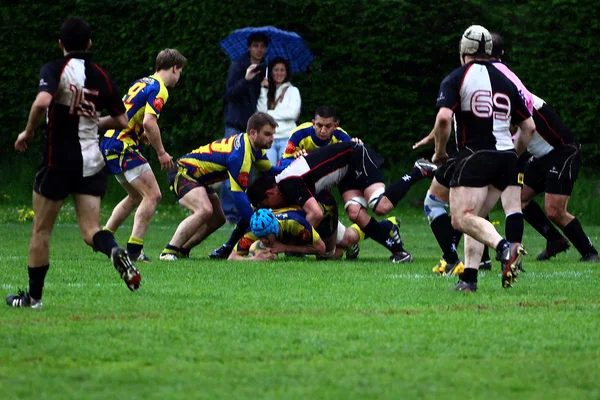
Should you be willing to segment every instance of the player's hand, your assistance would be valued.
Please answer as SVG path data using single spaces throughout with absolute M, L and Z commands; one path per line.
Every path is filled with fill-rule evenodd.
M 172 169 L 174 165 L 172 157 L 165 151 L 163 154 L 158 156 L 159 161 L 161 165 L 161 170 L 163 170 L 163 171 Z
M 309 155 L 308 154 L 308 153 L 305 149 L 301 149 L 297 151 L 294 153 L 294 157 L 295 159 Z
M 432 162 L 436 164 L 437 165 L 441 165 L 447 162 L 448 158 L 449 158 L 447 153 L 445 152 L 441 152 L 443 153 L 435 153 L 432 158 Z
M 253 79 L 260 73 L 260 69 L 258 69 L 256 68 L 258 64 L 252 64 L 246 69 L 245 79 L 249 81 Z
M 426 145 L 434 141 L 434 136 L 430 135 L 428 135 L 422 139 L 414 144 L 413 143 L 412 149 L 415 149 L 424 145 Z
M 33 137 L 33 132 L 24 131 L 19 134 L 17 139 L 15 142 L 14 146 L 17 151 L 22 152 L 26 151 L 28 148 L 28 143 Z
M 363 143 L 361 139 L 359 138 L 355 138 L 357 137 L 353 138 L 352 137 L 351 141 L 357 143 L 361 145 L 363 145 Z
M 285 251 L 285 246 L 282 242 L 278 240 L 274 240 L 267 248 L 270 252 L 275 254 L 277 253 L 281 253 Z
M 254 259 L 263 261 L 267 261 L 274 260 L 276 256 L 276 254 L 270 251 L 260 251 L 254 256 L 253 257 Z

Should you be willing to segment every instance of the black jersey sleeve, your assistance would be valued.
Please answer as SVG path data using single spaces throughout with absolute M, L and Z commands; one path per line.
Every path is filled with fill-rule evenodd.
M 441 83 L 436 102 L 436 108 L 438 109 L 444 107 L 451 109 L 455 112 L 460 103 L 460 80 L 461 76 L 460 72 L 463 69 L 459 69 L 454 71 L 445 78 Z
M 60 78 L 60 74 L 62 67 L 65 64 L 54 61 L 46 64 L 42 67 L 40 73 L 40 77 L 38 87 L 38 92 L 48 92 L 54 96 L 57 90 Z

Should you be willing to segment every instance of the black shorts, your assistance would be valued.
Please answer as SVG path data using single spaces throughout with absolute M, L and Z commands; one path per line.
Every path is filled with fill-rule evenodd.
M 470 187 L 484 187 L 490 185 L 502 191 L 508 186 L 514 186 L 518 185 L 518 173 L 517 164 L 518 158 L 516 152 L 513 150 L 500 151 L 496 150 L 481 150 L 473 151 L 464 149 L 460 151 L 458 155 L 454 173 L 450 182 L 450 187 L 457 187 L 461 186 Z
M 106 191 L 107 185 L 107 176 L 104 170 L 102 170 L 96 174 L 88 177 L 82 177 L 79 172 L 71 169 L 63 168 L 56 168 L 44 166 L 36 173 L 34 185 L 34 191 L 39 194 L 51 200 L 59 201 L 65 199 L 71 194 L 81 194 L 99 197 L 103 197 Z
M 457 160 L 456 158 L 450 158 L 447 162 L 440 166 L 438 168 L 435 173 L 434 178 L 435 176 L 436 181 L 446 188 L 450 188 L 450 182 L 452 178 Z
M 338 214 L 338 207 L 337 203 L 329 191 L 315 195 L 315 199 L 318 201 L 323 213 L 323 218 L 320 223 L 315 229 L 322 238 L 330 238 L 336 231 L 338 224 L 339 215 Z
M 351 155 L 348 165 L 348 170 L 345 176 L 338 185 L 338 189 L 341 194 L 349 190 L 358 190 L 363 191 L 368 187 L 376 183 L 385 183 L 385 179 L 383 174 L 382 167 L 384 159 L 374 151 L 366 146 L 356 145 L 354 151 Z
M 550 194 L 571 195 L 575 181 L 576 182 L 581 165 L 581 153 L 579 144 L 571 144 L 552 151 L 541 158 L 531 157 L 525 166 L 524 184 L 532 188 L 537 193 L 545 192 Z
M 171 191 L 178 202 L 182 198 L 190 191 L 195 188 L 203 186 L 206 188 L 207 194 L 211 194 L 215 192 L 213 188 L 200 183 L 195 179 L 187 174 L 187 169 L 184 167 L 176 166 L 168 172 L 167 177 L 169 182 L 169 186 Z
M 531 154 L 526 151 L 518 157 L 517 167 L 518 173 L 518 177 L 517 181 L 518 185 L 522 187 L 524 183 L 524 175 L 525 167 L 529 159 L 532 157 Z

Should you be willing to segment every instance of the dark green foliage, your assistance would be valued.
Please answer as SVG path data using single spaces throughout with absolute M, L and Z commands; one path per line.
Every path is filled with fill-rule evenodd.
M 410 144 L 429 132 L 434 123 L 436 95 L 441 79 L 459 65 L 458 42 L 463 29 L 476 22 L 504 35 L 508 50 L 506 60 L 530 89 L 553 105 L 577 134 L 584 145 L 585 166 L 592 166 L 599 149 L 594 136 L 600 129 L 598 118 L 598 49 L 594 39 L 600 36 L 598 9 L 595 1 L 535 0 L 529 2 L 472 0 L 459 2 L 435 0 L 424 2 L 400 1 L 293 1 L 227 2 L 212 0 L 149 3 L 135 0 L 113 2 L 71 1 L 52 4 L 25 2 L 0 7 L 0 36 L 3 44 L 0 100 L 3 106 L 0 110 L 3 131 L 0 140 L 5 155 L 0 162 L 5 193 L 17 182 L 30 182 L 41 150 L 41 129 L 29 154 L 17 156 L 12 150 L 13 141 L 25 125 L 30 105 L 35 96 L 38 73 L 42 63 L 62 55 L 56 45 L 60 24 L 69 15 L 83 16 L 93 27 L 93 49 L 97 62 L 109 71 L 124 93 L 132 80 L 152 73 L 157 52 L 166 47 L 177 47 L 189 60 L 180 87 L 173 89 L 160 121 L 164 142 L 169 152 L 175 157 L 223 135 L 222 99 L 229 60 L 219 46 L 219 41 L 235 29 L 247 26 L 273 25 L 298 32 L 307 42 L 316 56 L 310 71 L 292 78 L 300 89 L 303 101 L 301 121 L 311 120 L 315 107 L 329 103 L 338 109 L 342 126 L 354 136 L 359 136 L 386 156 L 393 171 L 408 166 L 408 161 L 433 152 L 429 149 L 413 155 Z M 156 155 L 149 147 L 146 153 L 156 166 Z M 17 189 L 29 195 L 22 185 Z

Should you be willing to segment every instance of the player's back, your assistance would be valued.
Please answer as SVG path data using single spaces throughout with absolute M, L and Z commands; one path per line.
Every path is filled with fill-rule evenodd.
M 474 61 L 454 70 L 443 82 L 437 102 L 438 107 L 445 106 L 454 110 L 456 125 L 456 135 L 459 148 L 503 150 L 510 150 L 514 148 L 510 131 L 511 118 L 514 112 L 520 113 L 519 121 L 527 118 L 529 114 L 520 96 L 516 87 L 504 74 L 487 62 Z
M 73 52 L 58 60 L 45 64 L 42 69 L 39 90 L 49 92 L 54 96 L 48 111 L 48 120 L 46 140 L 44 152 L 44 164 L 50 167 L 67 168 L 81 171 L 83 177 L 94 175 L 104 167 L 104 161 L 100 152 L 98 142 L 98 120 L 102 110 L 107 110 L 112 117 L 124 113 L 117 87 L 104 70 L 92 61 L 90 54 L 82 52 Z
M 143 122 L 146 113 L 154 114 L 158 118 L 162 109 L 168 98 L 168 90 L 158 75 L 154 75 L 136 80 L 131 84 L 127 94 L 122 97 L 127 111 L 128 121 L 128 128 L 123 130 L 108 130 L 104 136 L 109 139 L 123 142 L 126 146 L 138 146 L 140 137 L 144 133 Z

